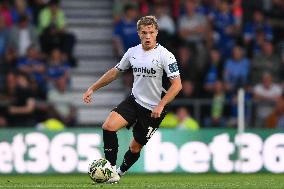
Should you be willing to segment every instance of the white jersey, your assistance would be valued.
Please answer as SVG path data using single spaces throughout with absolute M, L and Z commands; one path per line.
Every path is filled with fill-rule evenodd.
M 137 103 L 146 108 L 152 111 L 154 107 L 157 106 L 161 99 L 162 92 L 166 90 L 162 86 L 162 82 L 163 70 L 165 71 L 168 77 L 175 77 L 179 75 L 178 65 L 174 55 L 165 48 L 158 44 L 153 49 L 146 51 L 143 49 L 141 44 L 136 46 L 129 49 L 124 55 L 120 62 L 115 66 L 118 70 L 123 71 L 127 70 L 128 68 L 132 67 L 133 71 L 134 81 L 132 90 L 132 94 L 133 94 Z

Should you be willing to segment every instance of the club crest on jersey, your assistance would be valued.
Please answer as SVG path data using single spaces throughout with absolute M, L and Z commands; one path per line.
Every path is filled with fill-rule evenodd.
M 153 64 L 158 65 L 159 61 L 155 59 L 153 59 L 152 62 Z

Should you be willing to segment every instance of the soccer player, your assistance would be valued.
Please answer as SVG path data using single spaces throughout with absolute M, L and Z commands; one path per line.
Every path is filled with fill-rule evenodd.
M 137 26 L 138 34 L 141 40 L 141 44 L 128 49 L 119 63 L 113 68 L 108 71 L 83 94 L 83 101 L 90 104 L 92 94 L 102 87 L 110 83 L 118 77 L 120 73 L 131 67 L 133 71 L 134 81 L 131 94 L 115 108 L 111 112 L 102 126 L 103 132 L 104 149 L 105 157 L 111 164 L 116 171 L 116 164 L 118 148 L 118 140 L 116 132 L 120 129 L 124 127 L 128 128 L 133 127 L 133 138 L 130 144 L 129 150 L 125 154 L 124 159 L 122 164 L 106 183 L 117 183 L 122 175 L 139 159 L 140 152 L 143 147 L 153 135 L 158 128 L 165 115 L 164 107 L 175 98 L 182 87 L 176 60 L 173 54 L 156 42 L 156 38 L 158 34 L 158 27 L 156 18 L 153 16 L 146 16 L 137 21 Z M 167 92 L 162 86 L 162 80 L 163 70 L 167 75 L 171 84 Z M 166 92 L 162 98 L 163 92 Z

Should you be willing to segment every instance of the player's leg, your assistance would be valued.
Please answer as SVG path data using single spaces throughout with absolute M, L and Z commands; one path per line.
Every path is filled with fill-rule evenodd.
M 118 142 L 116 134 L 116 131 L 123 127 L 127 125 L 131 125 L 136 122 L 136 117 L 137 115 L 135 103 L 135 99 L 131 95 L 128 97 L 115 108 L 113 110 L 103 126 L 104 132 L 105 154 L 106 160 L 107 158 L 114 167 L 115 167 L 116 160 L 117 158 L 118 146 Z M 115 171 L 111 178 L 105 183 L 117 183 L 120 179 L 120 177 Z
M 102 127 L 103 129 L 104 150 L 105 154 L 105 158 L 110 162 L 112 166 L 115 166 L 116 164 L 118 148 L 118 141 L 116 131 L 117 131 L 128 124 L 132 124 L 136 120 L 136 116 L 134 100 L 132 96 L 129 96 L 123 101 L 115 108 L 113 110 L 108 117 Z
M 131 141 L 129 150 L 126 153 L 124 157 L 123 163 L 117 171 L 120 175 L 122 175 L 139 159 L 140 155 L 140 151 L 141 151 L 143 147 L 153 135 L 158 128 L 165 115 L 165 111 L 164 113 L 163 111 L 160 118 L 152 118 L 151 115 L 151 111 L 139 105 L 137 105 L 137 112 L 138 110 L 137 119 L 137 123 L 134 125 L 133 130 L 133 135 L 134 139 Z
M 122 175 L 138 160 L 140 156 L 140 153 L 143 147 L 144 146 L 140 144 L 133 138 L 130 144 L 129 150 L 125 153 L 124 159 L 122 165 L 118 168 L 117 172 L 121 175 Z
M 117 157 L 118 149 L 118 140 L 116 132 L 120 129 L 128 124 L 128 122 L 118 113 L 114 111 L 112 111 L 107 118 L 102 127 L 103 129 L 103 133 L 104 149 L 105 157 L 111 164 L 114 168 L 115 169 Z

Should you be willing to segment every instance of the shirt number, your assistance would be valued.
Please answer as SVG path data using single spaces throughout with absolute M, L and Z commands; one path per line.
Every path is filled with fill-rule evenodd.
M 158 128 L 148 127 L 148 132 L 146 136 L 147 140 L 149 140 L 153 135 Z

